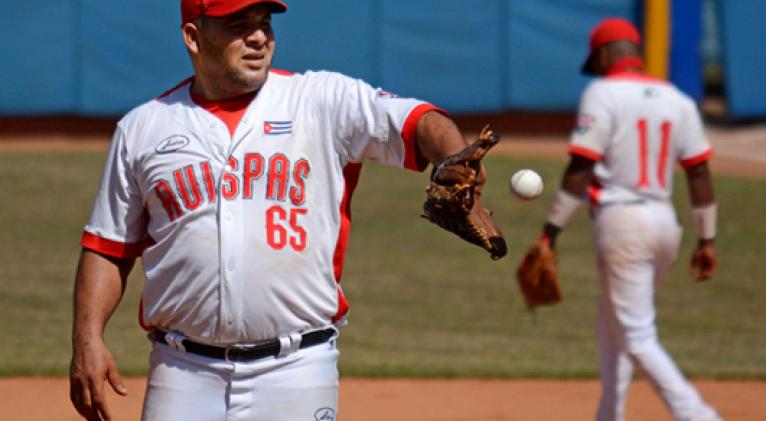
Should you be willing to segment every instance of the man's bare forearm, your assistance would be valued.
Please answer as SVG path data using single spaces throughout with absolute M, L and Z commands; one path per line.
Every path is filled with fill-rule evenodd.
M 561 185 L 561 189 L 576 197 L 584 197 L 593 177 L 593 169 L 595 161 L 575 155 L 573 155 L 562 179 Z
M 707 162 L 702 163 L 686 169 L 686 174 L 691 202 L 694 207 L 698 207 L 708 205 L 715 202 L 711 174 Z
M 595 161 L 573 154 L 562 178 L 560 187 L 560 191 L 554 204 L 557 214 L 560 218 L 565 214 L 572 215 L 580 205 L 580 201 L 572 198 L 581 198 L 585 196 L 593 178 L 593 169 Z M 561 226 L 556 225 L 551 222 L 551 215 L 549 215 L 549 219 L 543 228 L 543 236 L 549 243 L 550 247 L 555 247 L 556 239 L 569 217 L 564 217 L 562 221 L 557 221 Z
M 81 255 L 75 282 L 74 305 L 73 342 L 86 341 L 90 338 L 102 336 L 107 321 L 118 305 L 123 294 L 128 275 L 134 264 L 134 259 L 116 259 L 107 257 L 84 248 Z
M 422 155 L 432 163 L 435 163 L 447 156 L 458 152 L 469 144 L 462 135 L 459 129 L 452 120 L 438 112 L 434 111 L 430 111 L 423 115 L 418 122 L 416 134 L 416 139 L 418 147 Z

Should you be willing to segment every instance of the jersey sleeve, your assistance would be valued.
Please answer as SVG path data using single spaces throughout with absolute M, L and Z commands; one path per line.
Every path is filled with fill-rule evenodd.
M 338 75 L 334 77 L 330 83 L 334 88 L 328 102 L 329 111 L 333 117 L 336 145 L 341 156 L 348 162 L 360 162 L 366 159 L 376 160 L 386 165 L 398 166 L 417 171 L 423 171 L 429 163 L 419 152 L 415 139 L 417 123 L 424 114 L 430 111 L 445 112 L 429 103 L 409 98 L 402 98 L 380 89 L 376 89 L 362 81 Z
M 571 135 L 569 153 L 597 161 L 601 161 L 607 147 L 612 126 L 611 115 L 608 106 L 604 89 L 599 89 L 599 85 L 592 83 L 583 93 L 579 107 L 576 126 Z
M 147 218 L 139 189 L 131 173 L 125 145 L 126 137 L 119 125 L 113 137 L 91 215 L 82 235 L 81 243 L 83 247 L 105 255 L 121 258 L 137 257 L 142 254 L 147 234 L 146 233 Z
M 681 165 L 686 168 L 693 166 L 708 160 L 713 154 L 713 150 L 711 145 L 705 134 L 701 116 L 692 100 L 686 100 L 685 105 L 683 119 L 678 131 L 678 154 L 677 158 Z

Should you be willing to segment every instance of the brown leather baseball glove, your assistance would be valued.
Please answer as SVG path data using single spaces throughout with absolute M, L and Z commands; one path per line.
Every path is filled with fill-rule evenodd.
M 562 300 L 562 295 L 560 290 L 556 266 L 556 258 L 555 253 L 551 248 L 546 241 L 540 240 L 531 246 L 518 268 L 517 273 L 517 280 L 523 296 L 528 306 L 532 308 L 542 305 L 548 305 L 557 303 Z
M 502 232 L 494 221 L 491 212 L 484 207 L 480 199 L 483 186 L 486 180 L 486 175 L 481 161 L 488 151 L 499 142 L 500 136 L 485 128 L 478 139 L 458 153 L 448 156 L 435 165 L 431 174 L 431 180 L 426 189 L 426 200 L 423 207 L 423 217 L 469 242 L 482 247 L 489 252 L 492 259 L 498 259 L 506 255 L 507 247 Z

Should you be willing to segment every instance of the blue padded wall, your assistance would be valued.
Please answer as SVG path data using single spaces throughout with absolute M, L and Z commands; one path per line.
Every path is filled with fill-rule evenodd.
M 167 1 L 145 0 L 82 0 L 81 49 L 82 70 L 80 83 L 81 99 L 77 113 L 92 115 L 109 115 L 120 114 L 138 104 L 158 95 L 193 73 L 183 42 L 180 29 L 180 10 L 176 7 L 168 7 Z
M 476 2 L 462 0 L 421 0 L 417 2 L 402 0 L 383 1 L 381 39 L 381 83 L 386 89 L 432 101 L 452 112 L 486 112 L 501 109 L 504 104 L 502 85 L 501 58 L 498 47 L 503 33 L 504 23 L 498 16 L 500 1 L 483 0 L 478 8 Z
M 760 0 L 738 0 L 736 1 L 719 1 L 720 9 L 724 66 L 724 74 L 729 116 L 733 118 L 753 118 L 766 116 L 766 44 L 763 39 L 763 19 L 766 14 L 766 1 Z
M 343 0 L 306 1 L 288 0 L 289 12 L 274 16 L 277 50 L 274 66 L 291 71 L 336 70 L 398 94 L 426 99 L 454 113 L 484 113 L 514 110 L 572 111 L 587 80 L 578 70 L 586 54 L 590 27 L 606 16 L 622 16 L 635 19 L 637 0 Z M 0 68 L 0 115 L 51 114 L 118 115 L 166 90 L 193 72 L 180 35 L 180 14 L 177 0 L 31 0 L 23 2 L 7 2 L 0 18 L 0 35 L 4 35 L 3 56 L 13 58 Z M 738 78 L 748 70 L 741 68 L 742 49 L 728 49 L 731 94 L 737 95 L 734 104 L 737 110 L 753 107 L 740 101 L 741 89 Z M 730 19 L 737 18 L 737 6 L 728 7 Z M 737 37 L 744 29 L 727 32 L 727 37 Z
M 77 48 L 79 36 L 76 29 L 79 22 L 79 13 L 73 1 L 29 0 L 22 2 L 4 1 L 0 15 L 0 37 L 3 41 L 0 51 L 3 63 L 0 67 L 0 114 L 23 115 L 45 113 L 67 113 L 76 109 L 78 100 L 78 78 L 81 64 Z
M 588 79 L 580 74 L 580 68 L 588 53 L 588 41 L 591 28 L 605 17 L 618 16 L 634 19 L 635 8 L 633 1 L 606 1 L 594 0 L 586 1 L 546 0 L 542 1 L 510 1 L 506 11 L 509 28 L 507 35 L 508 55 L 506 95 L 510 106 L 515 109 L 548 111 L 574 108 Z

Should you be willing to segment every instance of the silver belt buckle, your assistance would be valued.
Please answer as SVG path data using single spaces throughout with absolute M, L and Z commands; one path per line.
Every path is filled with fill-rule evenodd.
M 240 350 L 244 351 L 248 349 L 248 347 L 243 346 L 239 345 L 236 345 L 232 346 L 227 346 L 224 350 L 224 360 L 227 362 L 231 363 L 230 359 L 229 358 L 229 354 L 231 350 Z

